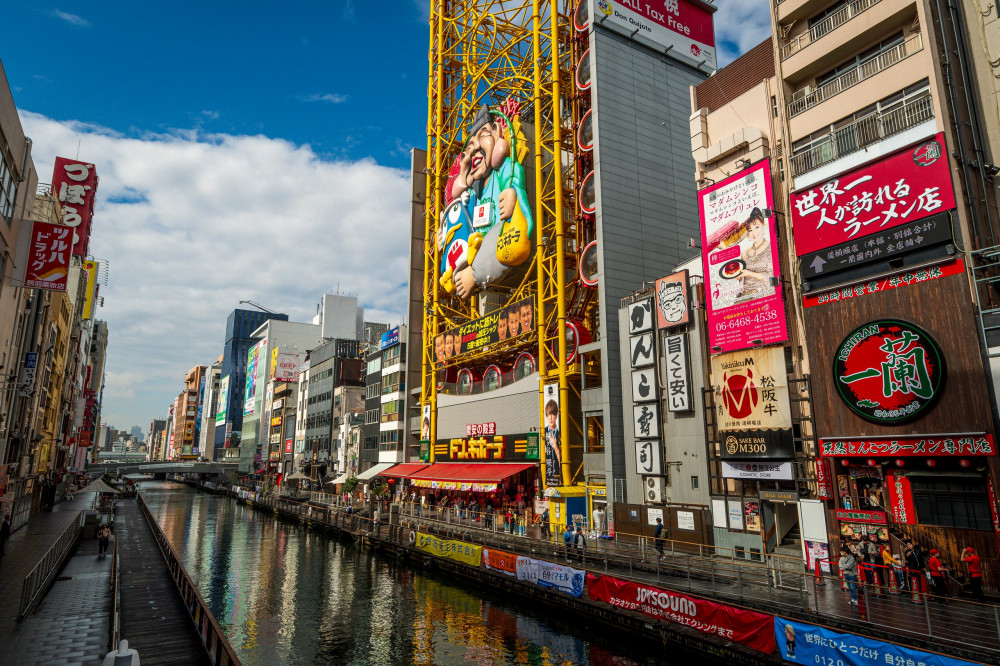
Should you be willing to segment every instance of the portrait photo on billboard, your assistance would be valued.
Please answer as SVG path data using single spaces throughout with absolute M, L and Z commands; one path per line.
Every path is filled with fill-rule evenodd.
M 560 424 L 560 395 L 558 382 L 544 385 L 543 392 L 543 427 L 545 454 L 545 473 L 546 485 L 550 487 L 559 486 L 561 481 L 561 447 Z
M 689 323 L 688 270 L 683 270 L 655 281 L 655 296 L 657 327 L 663 329 L 684 325 Z
M 704 273 L 706 286 L 706 304 L 710 344 L 714 351 L 729 351 L 761 344 L 784 342 L 788 337 L 781 289 L 776 216 L 764 217 L 773 207 L 769 160 L 764 160 L 720 182 L 698 191 Z
M 437 226 L 436 243 L 441 258 L 438 283 L 446 293 L 467 301 L 474 293 L 497 283 L 506 285 L 522 277 L 533 253 L 534 219 L 528 198 L 525 161 L 529 154 L 529 146 L 520 118 L 521 103 L 509 98 L 496 110 L 482 104 L 469 121 L 465 133 L 468 138 L 461 152 L 454 157 L 445 186 L 446 205 Z

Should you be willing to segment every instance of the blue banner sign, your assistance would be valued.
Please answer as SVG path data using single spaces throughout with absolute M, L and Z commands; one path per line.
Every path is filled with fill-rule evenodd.
M 399 327 L 397 327 L 389 331 L 388 331 L 381 336 L 380 347 L 380 351 L 399 342 Z
M 930 653 L 858 635 L 837 632 L 811 624 L 795 622 L 775 615 L 775 631 L 778 647 L 782 657 L 789 662 L 803 664 L 830 666 L 973 666 L 974 662 L 967 661 Z

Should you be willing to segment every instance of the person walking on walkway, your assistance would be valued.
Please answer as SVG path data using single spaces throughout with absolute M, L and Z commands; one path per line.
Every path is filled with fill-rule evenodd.
M 969 573 L 972 592 L 977 601 L 984 602 L 985 600 L 982 583 L 982 574 L 981 561 L 974 548 L 966 546 L 961 557 L 962 561 L 966 563 Z M 0 531 L 0 540 L 3 539 L 2 531 Z M 0 547 L 0 554 L 2 554 L 2 547 Z
M 948 592 L 945 577 L 949 570 L 943 566 L 938 556 L 939 551 L 933 547 L 930 551 L 930 556 L 928 562 L 934 594 L 938 595 L 942 601 L 948 596 Z
M 585 562 L 586 556 L 586 547 L 587 549 L 586 537 L 582 527 L 578 526 L 576 529 L 574 540 L 578 558 L 581 563 Z
M 841 556 L 839 560 L 839 564 L 840 570 L 848 587 L 851 599 L 849 604 L 858 605 L 857 579 L 857 561 L 847 546 L 841 546 Z
M 98 534 L 99 550 L 99 557 L 104 557 L 108 549 L 111 533 L 110 529 L 106 523 L 100 527 Z
M 0 558 L 2 558 L 5 552 L 5 547 L 11 533 L 11 529 L 10 514 L 4 516 L 2 524 L 0 524 Z
M 567 523 L 563 536 L 563 541 L 566 561 L 570 563 L 571 550 L 573 546 L 573 534 L 571 525 Z
M 663 528 L 662 519 L 657 517 L 656 521 L 656 525 L 654 529 L 654 541 L 655 547 L 658 553 L 658 559 L 662 559 L 664 556 L 663 537 L 662 539 Z
M 542 539 L 548 540 L 551 535 L 550 524 L 549 522 L 550 518 L 549 509 L 545 507 L 540 519 L 540 531 Z

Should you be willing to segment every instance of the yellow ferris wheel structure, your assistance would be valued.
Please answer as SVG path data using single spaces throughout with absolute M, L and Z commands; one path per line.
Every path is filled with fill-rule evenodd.
M 445 191 L 452 163 L 468 141 L 467 128 L 482 104 L 497 109 L 508 99 L 521 103 L 521 122 L 527 126 L 529 150 L 524 160 L 529 182 L 530 206 L 534 215 L 533 257 L 518 285 L 506 287 L 501 296 L 509 304 L 528 297 L 535 301 L 536 330 L 529 340 L 519 342 L 520 349 L 534 352 L 540 376 L 539 404 L 542 400 L 541 386 L 558 382 L 560 396 L 561 484 L 570 485 L 580 470 L 571 468 L 570 446 L 581 439 L 579 417 L 569 413 L 570 395 L 579 391 L 580 362 L 567 363 L 566 321 L 574 307 L 580 311 L 581 300 L 575 290 L 576 252 L 587 239 L 579 237 L 582 225 L 575 224 L 577 177 L 574 166 L 576 117 L 573 80 L 574 61 L 581 46 L 575 41 L 572 19 L 575 0 L 431 0 L 428 93 L 428 126 L 423 281 L 424 306 L 422 357 L 421 406 L 430 406 L 430 443 L 437 438 L 438 369 L 434 341 L 440 333 L 477 319 L 484 312 L 477 295 L 467 300 L 457 299 L 442 288 L 437 275 L 442 251 L 437 240 L 442 212 L 447 204 Z M 485 363 L 499 352 L 496 346 L 462 355 L 461 363 Z M 596 310 L 588 300 L 587 310 Z

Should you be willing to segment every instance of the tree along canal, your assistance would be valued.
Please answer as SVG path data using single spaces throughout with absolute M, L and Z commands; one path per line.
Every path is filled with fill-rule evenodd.
M 307 528 L 261 513 L 228 497 L 202 493 L 177 483 L 144 481 L 143 496 L 245 666 L 299 664 L 613 664 L 617 665 L 710 662 L 708 655 L 686 655 L 671 649 L 671 659 L 665 659 L 663 648 L 630 640 L 625 633 L 571 616 L 560 618 L 547 608 L 535 607 L 518 597 L 505 598 L 491 589 L 479 589 L 465 581 L 451 582 L 412 565 L 376 555 Z

